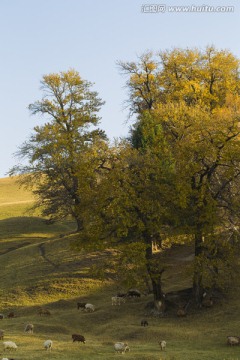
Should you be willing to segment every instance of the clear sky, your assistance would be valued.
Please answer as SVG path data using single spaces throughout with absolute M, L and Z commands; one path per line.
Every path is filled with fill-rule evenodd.
M 40 81 L 44 74 L 63 71 L 73 68 L 77 70 L 83 78 L 95 83 L 94 88 L 106 102 L 101 112 L 102 119 L 101 126 L 111 138 L 127 135 L 130 123 L 126 124 L 127 112 L 123 110 L 123 102 L 127 97 L 127 92 L 124 86 L 124 78 L 120 75 L 116 64 L 117 60 L 131 61 L 146 50 L 158 51 L 178 47 L 198 47 L 203 49 L 208 45 L 214 45 L 219 49 L 228 49 L 240 59 L 239 35 L 240 31 L 240 0 L 163 0 L 159 1 L 145 0 L 0 0 L 0 42 L 1 46 L 0 65 L 1 80 L 0 87 L 0 114 L 1 120 L 0 143 L 0 177 L 5 177 L 7 172 L 16 162 L 13 155 L 19 145 L 27 139 L 35 125 L 43 123 L 43 119 L 31 116 L 27 108 L 29 104 L 41 98 Z M 193 6 L 190 11 L 171 8 L 175 6 Z M 208 11 L 203 5 L 216 8 L 220 6 L 222 11 Z M 223 11 L 225 6 L 234 6 L 234 12 Z M 156 8 L 149 6 L 153 4 L 160 5 L 155 13 Z M 161 12 L 161 6 L 165 4 L 165 12 Z

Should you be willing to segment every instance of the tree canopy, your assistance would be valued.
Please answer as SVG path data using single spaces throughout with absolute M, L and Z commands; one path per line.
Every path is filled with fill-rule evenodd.
M 238 185 L 240 173 L 239 169 L 240 131 L 239 122 L 240 118 L 239 97 L 239 61 L 230 53 L 226 51 L 218 51 L 211 46 L 202 52 L 196 49 L 189 49 L 185 50 L 177 49 L 170 51 L 161 52 L 155 56 L 150 53 L 146 53 L 139 57 L 139 62 L 118 63 L 124 74 L 128 76 L 127 84 L 129 91 L 129 98 L 130 112 L 137 114 L 137 119 L 132 128 L 131 140 L 133 146 L 141 151 L 149 150 L 154 153 L 158 152 L 160 156 L 164 153 L 169 155 L 174 165 L 175 197 L 181 201 L 182 215 L 188 214 L 187 221 L 182 218 L 180 225 L 188 226 L 195 237 L 195 262 L 194 283 L 196 299 L 200 299 L 204 284 L 203 273 L 204 264 L 214 240 L 216 245 L 216 237 L 221 238 L 220 234 L 224 226 L 231 228 L 233 232 L 239 227 L 238 218 L 239 209 L 234 198 L 239 197 Z M 217 241 L 217 248 L 221 246 L 222 241 Z
M 37 206 L 42 208 L 42 213 L 52 220 L 63 218 L 70 215 L 76 219 L 79 231 L 83 226 L 81 215 L 81 204 L 86 188 L 86 184 L 92 181 L 89 173 L 92 164 L 91 155 L 102 157 L 101 148 L 105 148 L 107 139 L 105 133 L 97 127 L 100 121 L 98 114 L 99 110 L 104 103 L 98 96 L 97 92 L 91 90 L 92 84 L 81 78 L 77 71 L 71 70 L 66 72 L 56 73 L 43 76 L 41 83 L 41 89 L 43 93 L 42 99 L 29 105 L 30 113 L 35 115 L 39 114 L 45 117 L 47 121 L 44 125 L 34 127 L 34 131 L 29 140 L 22 144 L 17 155 L 28 160 L 28 164 L 14 167 L 10 173 L 16 173 L 27 174 L 23 179 L 23 183 L 32 186 L 38 198 Z M 94 152 L 89 149 L 94 147 L 100 150 Z
M 158 310 L 164 303 L 161 277 L 165 270 L 158 255 L 153 250 L 152 244 L 157 243 L 161 249 L 163 242 L 170 244 L 181 241 L 194 243 L 195 256 L 192 283 L 196 303 L 200 304 L 205 288 L 223 286 L 225 274 L 231 271 L 234 241 L 239 238 L 240 130 L 240 89 L 239 60 L 228 51 L 208 47 L 202 51 L 195 49 L 175 49 L 154 54 L 150 52 L 144 53 L 134 62 L 118 62 L 121 71 L 127 77 L 126 84 L 128 91 L 127 103 L 130 114 L 136 116 L 128 138 L 110 146 L 103 131 L 97 127 L 100 120 L 98 113 L 103 102 L 91 88 L 92 84 L 82 79 L 75 70 L 44 76 L 42 82 L 43 98 L 29 106 L 31 113 L 45 115 L 47 122 L 42 126 L 36 126 L 32 135 L 19 149 L 19 155 L 28 159 L 28 165 L 14 167 L 10 173 L 28 174 L 23 178 L 23 183 L 32 185 L 39 199 L 36 206 L 41 206 L 44 214 L 54 220 L 71 215 L 76 219 L 82 245 L 94 244 L 97 248 L 112 246 L 118 248 L 123 264 L 145 274 L 142 278 L 146 283 L 150 280 L 154 295 L 155 305 Z

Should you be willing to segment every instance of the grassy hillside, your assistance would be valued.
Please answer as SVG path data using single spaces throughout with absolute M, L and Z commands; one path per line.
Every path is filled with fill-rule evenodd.
M 19 189 L 14 178 L 12 179 L 0 179 L 0 267 L 1 275 L 0 298 L 0 313 L 7 314 L 12 311 L 17 315 L 14 319 L 5 318 L 1 321 L 0 328 L 5 330 L 5 340 L 13 340 L 19 345 L 15 355 L 4 354 L 0 343 L 0 358 L 5 356 L 20 360 L 31 359 L 38 360 L 48 358 L 61 360 L 92 359 L 106 360 L 119 358 L 123 356 L 127 359 L 154 360 L 202 360 L 240 360 L 239 347 L 227 347 L 226 342 L 226 335 L 240 335 L 239 322 L 240 314 L 239 293 L 240 295 L 239 283 L 235 284 L 234 291 L 211 309 L 204 309 L 199 313 L 193 313 L 185 318 L 177 318 L 172 315 L 161 318 L 146 317 L 145 306 L 152 296 L 142 296 L 140 300 L 129 300 L 121 306 L 111 306 L 111 297 L 119 290 L 118 286 L 109 279 L 102 281 L 89 277 L 88 268 L 110 254 L 97 252 L 87 255 L 80 251 L 76 252 L 70 247 L 77 235 L 68 235 L 74 228 L 72 221 L 49 225 L 40 217 L 26 212 L 33 199 L 32 194 Z M 185 270 L 191 262 L 191 249 L 181 247 L 171 250 L 165 260 L 168 267 L 165 277 L 166 290 L 172 290 L 186 285 Z M 113 344 L 117 341 L 127 341 L 131 351 L 123 355 L 114 355 Z M 78 301 L 87 301 L 96 305 L 96 312 L 92 313 L 81 312 L 76 305 Z M 80 333 L 86 337 L 86 344 L 72 343 L 71 338 L 72 333 Z M 52 353 L 47 353 L 43 348 L 43 342 L 46 338 L 54 342 Z M 34 334 L 24 334 L 24 325 L 31 321 L 35 327 Z M 49 317 L 37 315 L 39 306 L 49 309 L 51 313 Z M 167 350 L 161 353 L 158 340 L 167 340 Z M 139 324 L 143 318 L 147 318 L 149 326 L 144 328 Z M 171 288 L 166 287 L 171 282 Z

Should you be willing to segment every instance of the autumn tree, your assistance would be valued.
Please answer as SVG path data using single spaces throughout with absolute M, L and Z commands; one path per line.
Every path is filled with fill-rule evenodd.
M 118 255 L 112 259 L 113 268 L 117 268 L 117 273 L 120 277 L 119 282 L 131 285 L 137 285 L 152 291 L 156 310 L 161 312 L 164 299 L 162 284 L 162 275 L 165 269 L 159 261 L 159 254 L 153 251 L 153 241 L 161 248 L 162 241 L 167 237 L 163 230 L 174 226 L 177 221 L 177 214 L 172 218 L 173 207 L 177 208 L 177 200 L 172 197 L 173 191 L 172 187 L 174 174 L 171 167 L 171 160 L 165 153 L 159 156 L 147 151 L 143 154 L 126 142 L 122 142 L 109 149 L 108 163 L 109 167 L 100 180 L 98 190 L 95 197 L 95 201 L 89 201 L 89 205 L 85 207 L 86 211 L 86 216 L 89 220 L 84 230 L 79 236 L 81 240 L 81 247 L 89 246 L 92 242 L 98 249 L 106 247 L 115 249 Z
M 137 116 L 136 121 L 132 128 L 131 140 L 133 146 L 141 151 L 147 150 L 155 153 L 165 151 L 171 156 L 175 174 L 175 197 L 180 200 L 179 205 L 182 209 L 182 219 L 180 226 L 188 227 L 194 235 L 195 241 L 195 264 L 193 278 L 193 285 L 196 301 L 200 302 L 204 286 L 206 282 L 204 278 L 209 261 L 211 251 L 217 254 L 223 242 L 219 240 L 224 226 L 231 228 L 232 233 L 238 231 L 238 219 L 236 215 L 239 210 L 236 199 L 239 195 L 238 186 L 240 174 L 239 161 L 240 148 L 239 135 L 240 106 L 239 99 L 239 61 L 229 51 L 218 51 L 213 47 L 208 47 L 204 52 L 195 49 L 164 51 L 155 56 L 150 53 L 143 54 L 137 62 L 119 63 L 121 70 L 128 77 L 127 84 L 129 92 L 129 100 L 130 112 Z M 217 269 L 216 262 L 220 260 L 215 256 L 212 267 L 215 281 Z M 213 243 L 216 247 L 213 251 Z
M 41 115 L 46 119 L 46 123 L 40 126 L 36 126 L 29 139 L 20 146 L 17 156 L 26 161 L 10 170 L 10 174 L 19 174 L 24 175 L 20 180 L 22 184 L 30 186 L 37 197 L 36 206 L 41 208 L 42 214 L 52 220 L 62 219 L 70 215 L 77 221 L 77 230 L 80 231 L 84 226 L 81 214 L 83 199 L 86 193 L 86 187 L 90 191 L 96 169 L 102 164 L 104 149 L 107 145 L 105 133 L 97 127 L 100 120 L 98 113 L 103 103 L 96 92 L 91 90 L 92 84 L 82 79 L 77 71 L 71 70 L 66 72 L 54 73 L 43 76 L 41 83 L 41 89 L 43 93 L 42 99 L 29 105 L 29 109 L 32 115 Z

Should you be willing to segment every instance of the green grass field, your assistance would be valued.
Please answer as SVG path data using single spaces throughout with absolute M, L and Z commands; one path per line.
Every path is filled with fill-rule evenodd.
M 83 251 L 75 252 L 71 246 L 77 235 L 69 234 L 75 229 L 72 221 L 49 225 L 37 214 L 27 212 L 34 200 L 31 193 L 18 188 L 15 179 L 0 179 L 0 267 L 1 275 L 0 298 L 0 313 L 7 314 L 12 311 L 17 315 L 14 319 L 5 318 L 0 321 L 0 328 L 5 331 L 5 340 L 15 341 L 18 346 L 17 352 L 3 352 L 3 347 L 0 343 L 0 358 L 9 357 L 18 360 L 36 359 L 83 360 L 97 359 L 104 360 L 122 358 L 144 360 L 240 360 L 240 348 L 226 346 L 226 335 L 240 335 L 240 322 L 239 281 L 227 297 L 212 308 L 191 314 L 185 318 L 178 318 L 172 315 L 161 318 L 147 317 L 149 327 L 140 327 L 141 320 L 146 317 L 144 306 L 147 302 L 152 300 L 151 296 L 142 296 L 140 300 L 129 300 L 120 306 L 111 306 L 111 296 L 121 289 L 110 278 L 103 281 L 89 277 L 88 270 L 91 265 L 101 261 L 103 254 L 97 252 L 86 255 Z M 167 290 L 174 290 L 186 285 L 187 279 L 185 269 L 190 263 L 191 253 L 189 248 L 178 247 L 166 260 L 170 268 L 164 279 Z M 117 341 L 128 342 L 131 351 L 123 355 L 114 353 L 113 344 Z M 87 301 L 96 305 L 96 311 L 88 314 L 77 309 L 77 301 Z M 71 336 L 74 332 L 85 336 L 86 344 L 72 343 Z M 43 350 L 43 342 L 48 339 L 53 340 L 53 349 L 51 353 Z M 24 334 L 24 327 L 29 321 L 35 325 L 34 334 Z M 39 305 L 51 311 L 51 316 L 39 316 L 37 313 Z M 165 340 L 167 344 L 166 351 L 162 352 L 158 344 L 158 340 Z

